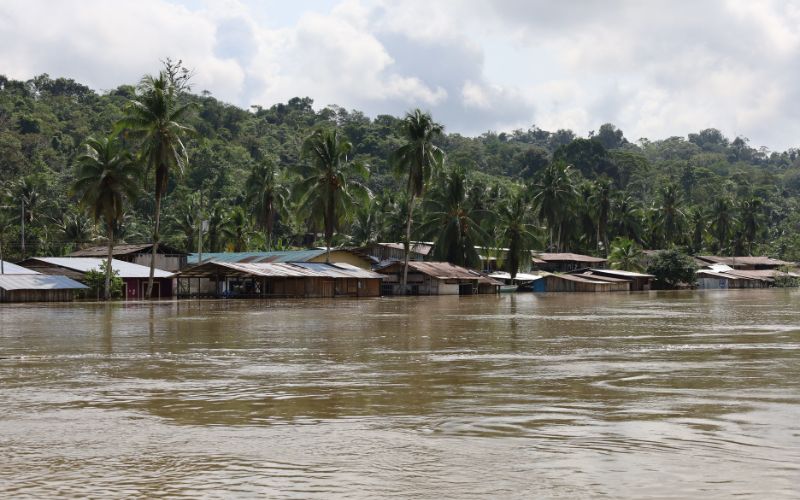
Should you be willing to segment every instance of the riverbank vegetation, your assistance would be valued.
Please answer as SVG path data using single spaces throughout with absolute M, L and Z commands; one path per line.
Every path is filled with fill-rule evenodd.
M 752 147 L 745 137 L 727 138 L 715 128 L 694 132 L 684 137 L 626 139 L 622 130 L 607 122 L 584 138 L 570 130 L 545 131 L 537 127 L 470 137 L 448 132 L 428 114 L 414 109 L 402 117 L 383 115 L 372 117 L 333 105 L 315 110 L 309 96 L 247 110 L 221 102 L 207 92 L 191 89 L 191 72 L 168 60 L 163 70 L 135 84 L 98 92 L 72 80 L 41 75 L 24 82 L 0 77 L 0 241 L 9 261 L 28 255 L 62 255 L 82 246 L 110 241 L 140 242 L 159 241 L 187 251 L 197 251 L 203 222 L 202 247 L 204 251 L 280 249 L 325 244 L 363 245 L 375 241 L 434 240 L 436 256 L 461 264 L 475 265 L 475 246 L 510 247 L 516 256 L 527 247 L 608 256 L 621 268 L 632 267 L 642 249 L 678 248 L 684 253 L 765 254 L 788 260 L 800 260 L 800 160 L 797 149 L 774 151 Z M 116 205 L 78 204 L 78 193 L 70 189 L 83 174 L 87 149 L 108 137 L 137 160 L 140 191 L 119 213 Z

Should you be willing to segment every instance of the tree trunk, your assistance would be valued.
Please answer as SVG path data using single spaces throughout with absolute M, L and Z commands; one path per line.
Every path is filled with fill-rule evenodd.
M 410 243 L 411 229 L 413 210 L 413 205 L 415 197 L 411 194 L 408 205 L 408 212 L 406 226 L 406 231 L 404 245 L 404 262 L 402 279 L 401 284 L 402 293 L 407 295 L 407 284 L 408 266 L 410 254 Z
M 152 299 L 152 294 L 154 282 L 154 278 L 155 264 L 158 246 L 160 221 L 161 195 L 157 195 L 155 199 L 155 220 L 153 236 L 153 242 L 151 258 L 149 275 L 145 299 Z
M 105 288 L 104 297 L 107 302 L 111 299 L 111 278 L 113 271 L 112 267 L 113 253 L 113 224 L 109 223 L 107 224 L 108 236 L 108 241 L 107 266 L 105 280 Z

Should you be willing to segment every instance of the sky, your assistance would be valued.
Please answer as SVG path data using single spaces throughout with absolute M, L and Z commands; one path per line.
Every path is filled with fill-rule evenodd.
M 195 71 L 194 91 L 208 90 L 218 99 L 246 108 L 252 105 L 268 107 L 296 96 L 312 98 L 317 108 L 333 104 L 368 113 L 401 115 L 416 106 L 428 111 L 449 131 L 469 135 L 537 126 L 548 131 L 568 127 L 583 137 L 607 121 L 621 128 L 629 140 L 666 138 L 715 127 L 731 138 L 745 136 L 752 146 L 780 150 L 800 145 L 800 3 L 791 1 L 655 0 L 642 1 L 442 0 L 317 0 L 297 1 L 259 0 L 7 0 L 0 3 L 0 74 L 23 80 L 42 73 L 72 78 L 99 91 L 138 81 L 144 74 L 157 72 L 164 57 L 179 59 Z

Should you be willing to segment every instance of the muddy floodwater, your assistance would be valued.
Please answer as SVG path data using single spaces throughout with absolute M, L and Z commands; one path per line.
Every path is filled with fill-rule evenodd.
M 116 304 L 0 305 L 0 497 L 108 497 L 427 498 L 437 499 L 546 497 L 785 498 L 800 496 L 800 292 L 787 289 L 666 293 L 568 294 L 287 301 L 194 301 Z

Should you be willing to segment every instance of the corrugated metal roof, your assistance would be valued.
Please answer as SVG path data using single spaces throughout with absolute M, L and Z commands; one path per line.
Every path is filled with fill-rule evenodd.
M 326 250 L 322 249 L 309 249 L 307 250 L 281 251 L 263 252 L 215 252 L 202 254 L 203 262 L 211 261 L 226 262 L 274 262 L 278 263 L 297 262 L 305 262 L 325 254 Z M 193 264 L 198 263 L 198 253 L 191 253 L 188 258 L 188 263 Z M 333 253 L 337 249 L 331 249 Z
M 605 269 L 591 268 L 590 271 L 597 274 L 607 274 L 621 277 L 626 278 L 654 278 L 654 275 L 650 274 L 621 270 L 613 269 Z
M 610 284 L 610 281 L 603 281 L 599 279 L 590 279 L 586 277 L 577 275 L 567 274 L 549 274 L 548 277 L 552 277 L 576 282 L 596 284 Z
M 36 275 L 40 273 L 6 261 L 2 261 L 3 267 L 3 275 Z
M 726 256 L 697 256 L 697 259 L 708 262 L 720 264 L 723 264 L 734 267 L 738 265 L 755 265 L 784 266 L 792 266 L 794 263 L 776 259 L 765 256 L 734 256 L 730 257 Z
M 708 269 L 701 269 L 696 272 L 697 275 L 701 276 L 719 278 L 723 278 L 737 280 L 753 280 L 754 278 L 749 277 L 735 274 L 734 275 L 732 271 L 728 272 L 716 271 Z
M 65 276 L 36 274 L 31 274 L 23 275 L 0 275 L 0 287 L 6 291 L 21 290 L 54 290 L 77 289 L 87 289 L 88 287 Z
M 152 249 L 152 242 L 145 244 L 119 244 L 114 246 L 112 250 L 112 255 L 126 255 L 139 253 Z M 70 257 L 106 257 L 108 250 L 108 246 L 95 246 L 82 249 L 71 253 Z M 172 255 L 185 255 L 185 253 L 159 243 L 158 253 Z
M 534 256 L 546 262 L 554 262 L 567 261 L 576 262 L 599 263 L 606 262 L 608 259 L 605 259 L 586 255 L 571 253 L 539 253 Z
M 472 279 L 476 280 L 480 283 L 495 285 L 501 285 L 503 284 L 481 273 L 446 262 L 436 262 L 408 261 L 409 269 L 434 277 L 441 280 L 452 279 Z M 402 269 L 403 263 L 393 263 L 382 269 L 387 269 L 397 265 Z
M 411 253 L 412 251 L 421 255 L 428 255 L 433 247 L 433 243 L 421 242 L 412 242 L 410 249 Z M 376 243 L 376 245 L 397 250 L 404 251 L 404 243 L 391 243 L 385 242 L 383 243 Z
M 383 275 L 364 270 L 357 267 L 342 263 L 309 263 L 305 262 L 289 263 L 245 263 L 214 261 L 208 261 L 183 271 L 178 276 L 187 277 L 208 276 L 213 275 L 215 269 L 225 272 L 258 277 L 273 277 L 296 278 L 313 277 L 373 279 L 382 279 Z
M 331 277 L 354 278 L 364 279 L 371 278 L 377 278 L 382 279 L 383 275 L 362 269 L 346 263 L 333 263 L 329 264 L 323 263 L 301 263 L 292 263 L 292 265 L 302 267 L 322 274 L 323 275 Z
M 534 281 L 545 277 L 545 275 L 534 274 L 524 273 L 517 273 L 514 279 L 521 281 Z M 487 275 L 491 278 L 496 279 L 511 279 L 510 273 L 501 271 L 497 271 Z
M 800 277 L 800 274 L 793 272 L 784 272 L 771 269 L 765 270 L 730 270 L 729 273 L 732 274 L 739 275 L 756 279 L 760 279 L 770 281 L 774 281 L 775 276 L 785 276 L 795 278 Z
M 30 260 L 36 260 L 50 264 L 84 273 L 93 270 L 99 270 L 102 263 L 107 259 L 84 257 L 35 257 Z M 120 278 L 148 278 L 150 273 L 149 267 L 114 259 L 112 259 L 112 269 L 119 272 Z M 154 278 L 168 278 L 173 276 L 172 273 L 159 269 L 155 269 Z

